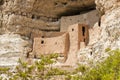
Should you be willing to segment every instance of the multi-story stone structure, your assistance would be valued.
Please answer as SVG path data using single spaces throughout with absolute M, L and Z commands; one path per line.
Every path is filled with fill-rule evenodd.
M 48 34 L 47 36 L 46 34 L 41 32 L 38 36 L 34 36 L 33 39 L 34 39 L 33 44 L 33 54 L 37 57 L 39 57 L 39 55 L 44 54 L 49 54 L 56 53 L 63 54 L 64 56 L 65 61 L 70 58 L 70 60 L 75 61 L 71 59 L 75 59 L 77 51 L 80 49 L 81 41 L 82 43 L 84 42 L 86 46 L 89 40 L 88 26 L 83 24 L 73 24 L 75 25 L 71 25 L 68 29 L 68 31 L 64 32 L 57 32 L 49 33 L 51 32 L 46 33 Z M 51 34 L 52 36 L 48 35 Z

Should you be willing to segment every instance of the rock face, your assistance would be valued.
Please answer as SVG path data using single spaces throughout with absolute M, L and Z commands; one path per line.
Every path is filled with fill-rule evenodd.
M 120 39 L 120 34 L 119 36 L 120 30 L 120 19 L 119 15 L 120 17 L 119 11 L 120 13 L 120 1 L 119 0 L 104 0 L 100 2 L 99 2 L 100 1 L 96 0 L 97 5 L 98 4 L 98 5 L 99 7 L 99 3 L 102 4 L 104 3 L 104 6 L 100 8 L 103 8 L 105 13 L 101 18 L 101 29 L 102 27 L 101 36 L 100 34 L 101 40 L 100 41 L 104 42 L 104 48 L 110 48 L 112 49 L 115 48 L 113 49 L 118 48 L 120 47 L 119 43 Z M 97 4 L 97 1 L 98 1 L 98 2 Z M 104 2 L 105 1 L 105 4 Z
M 32 50 L 31 49 L 29 46 L 30 42 L 26 41 L 28 40 L 23 40 L 20 35 L 30 37 L 31 37 L 32 33 L 34 33 L 38 35 L 33 35 L 32 38 L 36 36 L 40 36 L 39 34 L 43 33 L 40 31 L 60 31 L 60 20 L 62 16 L 66 16 L 79 14 L 87 11 L 93 9 L 95 9 L 95 5 L 94 0 L 0 0 L 0 34 L 4 34 L 5 35 L 0 35 L 0 66 L 11 65 L 16 65 L 17 63 L 18 58 L 20 58 L 21 54 L 23 55 L 28 52 Z M 13 34 L 8 34 L 10 33 L 15 33 Z M 47 34 L 45 35 L 49 35 L 51 34 Z M 19 35 L 17 35 L 18 33 Z
M 21 54 L 29 52 L 30 50 L 28 41 L 22 39 L 21 37 L 20 35 L 22 35 L 26 36 L 30 36 L 32 32 L 39 32 L 40 30 L 47 31 L 59 31 L 60 29 L 60 20 L 61 16 L 67 16 L 71 15 L 80 14 L 85 9 L 90 10 L 88 9 L 93 9 L 95 6 L 94 1 L 94 0 L 0 0 L 0 34 L 11 32 L 16 33 L 18 33 L 16 34 L 5 34 L 0 36 L 0 65 L 3 66 L 7 64 L 10 65 L 14 65 L 18 64 L 16 62 Z M 93 28 L 89 28 L 89 43 L 87 47 L 83 48 L 82 47 L 78 53 L 78 58 L 80 63 L 84 64 L 88 64 L 95 63 L 104 59 L 108 56 L 105 51 L 106 48 L 116 49 L 120 47 L 120 13 L 120 0 L 95 0 L 96 6 L 97 4 L 96 8 L 98 9 L 100 16 L 101 14 L 101 19 L 100 23 L 96 23 Z
M 74 12 L 71 14 L 75 14 L 75 12 L 81 10 L 93 7 L 95 6 L 94 0 L 84 0 L 86 1 L 78 0 L 48 0 L 50 1 L 46 0 L 41 0 L 43 1 L 39 0 L 3 0 L 3 8 L 5 12 L 5 13 L 9 12 L 13 13 L 12 12 L 17 14 L 19 15 L 21 13 L 26 16 L 26 14 L 29 18 L 30 13 L 32 15 L 34 15 L 34 17 L 42 16 L 55 18 L 55 17 L 57 18 L 61 16 L 63 16 L 69 14 L 71 15 L 70 12 Z M 29 15 L 28 14 L 29 12 Z
M 0 25 L 1 29 L 0 30 L 1 34 L 4 33 L 12 32 L 27 36 L 29 36 L 32 31 L 37 31 L 41 30 L 48 31 L 59 31 L 60 29 L 60 24 L 59 20 L 61 16 L 66 16 L 71 15 L 78 14 L 82 11 L 86 9 L 89 10 L 87 9 L 95 8 L 95 5 L 94 0 L 1 0 L 0 9 Z
M 82 61 L 85 62 L 87 62 L 89 60 L 90 62 L 90 59 L 93 63 L 101 60 L 107 56 L 109 55 L 105 53 L 105 49 L 109 48 L 112 49 L 119 49 L 120 47 L 120 16 L 119 18 L 120 14 L 119 14 L 120 12 L 120 0 L 96 0 L 97 7 L 100 11 L 100 13 L 103 13 L 101 19 L 101 25 L 100 27 L 101 29 L 99 33 L 100 33 L 99 35 L 98 32 L 94 31 L 96 32 L 92 32 L 97 35 L 98 35 L 97 37 L 99 38 L 93 37 L 97 39 L 96 41 L 92 42 L 89 43 L 88 47 L 80 51 L 79 57 L 80 60 L 81 59 L 82 59 Z M 83 54 L 85 56 L 84 60 L 83 58 Z M 88 58 L 86 58 L 87 55 L 88 56 L 90 57 Z M 92 34 L 89 35 L 92 37 Z M 87 54 L 85 54 L 83 53 L 86 53 L 87 51 Z M 94 28 L 96 27 L 95 25 Z M 91 46 L 93 47 L 90 47 Z
M 63 16 L 61 19 L 60 27 L 60 31 L 63 32 L 67 31 L 68 27 L 71 25 L 79 23 L 81 24 L 85 23 L 83 24 L 89 25 L 89 27 L 93 27 L 95 23 L 99 20 L 99 15 L 97 10 L 92 10 L 88 12 L 83 14 L 71 16 Z
M 119 0 L 95 0 L 97 7 L 98 11 L 99 10 L 102 15 L 108 12 L 109 11 L 110 11 L 116 8 L 120 5 Z
M 26 57 L 24 55 L 28 52 L 30 51 L 30 45 L 28 41 L 27 40 L 23 40 L 20 35 L 14 34 L 3 34 L 5 35 L 0 35 L 0 66 L 12 66 L 17 65 L 17 63 L 18 59 L 22 57 L 22 56 Z

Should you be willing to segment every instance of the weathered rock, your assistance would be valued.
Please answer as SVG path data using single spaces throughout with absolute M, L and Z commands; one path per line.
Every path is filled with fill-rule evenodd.
M 84 0 L 86 1 L 82 0 L 48 0 L 50 1 L 46 0 L 41 0 L 43 1 L 39 0 L 4 0 L 3 9 L 5 10 L 2 10 L 6 13 L 10 13 L 23 14 L 25 16 L 29 14 L 33 16 L 34 14 L 34 17 L 42 16 L 42 17 L 46 16 L 44 17 L 59 17 L 61 16 L 71 14 L 69 15 L 74 14 L 77 12 L 80 12 L 80 10 L 89 9 L 92 7 L 93 9 L 95 6 L 94 0 Z M 70 13 L 71 12 L 73 13 Z
M 104 13 L 108 13 L 107 12 L 116 8 L 119 6 L 120 6 L 120 2 L 119 4 L 120 1 L 118 0 L 95 0 L 96 6 L 97 4 L 97 8 L 100 12 L 102 16 Z
M 92 10 L 88 12 L 83 14 L 71 16 L 63 16 L 60 21 L 60 30 L 61 32 L 66 31 L 67 31 L 67 30 L 70 25 L 77 24 L 78 23 L 83 24 L 83 23 L 90 26 L 91 27 L 93 27 L 95 23 L 99 20 L 99 15 L 97 10 Z
M 39 20 L 28 18 L 24 16 L 14 15 L 16 14 L 10 14 L 12 15 L 7 16 L 9 15 L 4 15 L 3 18 L 3 25 L 6 30 L 4 31 L 8 30 L 7 31 L 16 33 L 25 35 L 26 37 L 26 35 L 29 36 L 31 32 L 35 30 L 35 31 L 38 30 L 36 31 L 41 30 L 46 30 L 50 31 L 48 30 L 54 31 L 55 30 L 59 30 L 59 26 L 58 28 L 59 22 L 46 22 L 42 20 L 39 19 Z
M 120 30 L 120 19 L 119 15 L 120 17 L 119 11 L 120 13 L 120 2 L 119 4 L 120 1 L 119 0 L 104 0 L 100 2 L 98 1 L 101 5 L 102 4 L 104 3 L 104 4 L 105 5 L 100 7 L 105 9 L 105 13 L 101 18 L 101 25 L 102 31 L 100 37 L 101 37 L 100 41 L 105 43 L 103 44 L 104 48 L 104 49 L 108 47 L 111 48 L 115 48 L 113 47 L 119 48 L 119 44 L 116 44 L 119 42 L 120 34 L 119 36 Z M 105 3 L 103 2 L 105 1 Z
M 83 11 L 95 8 L 95 5 L 94 0 L 75 0 L 41 0 L 43 1 L 39 0 L 1 0 L 0 9 L 1 13 L 0 14 L 0 32 L 1 34 L 5 33 L 12 32 L 20 34 L 27 36 L 30 36 L 31 32 L 38 30 L 37 31 L 43 30 L 46 31 L 59 31 L 60 29 L 60 20 L 61 16 L 65 16 L 77 14 L 80 14 L 81 11 Z
M 102 13 L 104 12 L 104 14 L 101 18 L 101 24 L 100 28 L 97 28 L 101 30 L 96 30 L 91 34 L 90 33 L 90 37 L 91 35 L 89 45 L 84 49 L 81 49 L 78 55 L 79 59 L 80 60 L 79 62 L 81 63 L 83 62 L 84 64 L 94 63 L 99 62 L 104 60 L 108 55 L 105 51 L 105 50 L 109 48 L 110 49 L 114 50 L 115 49 L 119 49 L 120 47 L 120 43 L 119 45 L 120 41 L 120 16 L 119 18 L 120 14 L 119 15 L 120 11 L 120 5 L 119 0 L 96 0 L 97 7 L 99 8 L 101 14 Z M 92 36 L 94 32 L 95 36 L 93 37 Z M 92 38 L 96 38 L 96 40 L 92 39 Z M 95 28 L 94 26 L 93 28 Z M 83 57 L 84 55 L 84 59 Z M 99 33 L 101 34 L 98 34 Z M 90 57 L 87 57 L 88 56 Z M 80 61 L 83 61 L 81 62 Z
M 5 35 L 0 35 L 0 66 L 10 66 L 17 65 L 17 63 L 18 59 L 24 56 L 25 58 L 26 52 L 27 54 L 30 50 L 30 45 L 28 41 L 27 40 L 23 40 L 20 35 L 14 34 L 3 34 Z

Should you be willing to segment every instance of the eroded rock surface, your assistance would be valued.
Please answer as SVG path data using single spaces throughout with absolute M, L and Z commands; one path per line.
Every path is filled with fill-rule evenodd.
M 41 29 L 43 31 L 59 31 L 60 29 L 60 20 L 61 16 L 66 16 L 79 14 L 90 10 L 93 9 L 95 9 L 95 5 L 94 0 L 0 0 L 0 34 L 5 34 L 0 36 L 0 66 L 10 65 L 14 65 L 18 64 L 16 62 L 21 56 L 21 55 L 25 54 L 30 51 L 29 45 L 31 44 L 26 40 L 23 40 L 20 35 L 24 36 L 31 37 L 32 33 L 36 33 L 39 35 L 38 33 L 41 33 Z M 8 34 L 10 33 L 16 33 L 14 34 Z M 19 35 L 17 35 L 18 33 Z
M 79 12 L 81 11 L 79 10 L 89 9 L 87 8 L 95 7 L 95 5 L 94 0 L 84 0 L 86 1 L 82 0 L 48 0 L 50 1 L 46 0 L 3 0 L 4 4 L 3 5 L 4 12 L 7 13 L 9 12 L 18 14 L 18 15 L 22 13 L 22 15 L 30 17 L 30 15 L 34 16 L 35 17 L 41 16 L 45 17 L 43 16 L 48 17 L 55 17 L 57 18 L 61 16 L 69 14 L 72 15 L 70 14 L 75 14 L 77 10 Z M 71 12 L 73 13 L 70 13 Z
M 60 31 L 63 32 L 67 31 L 68 27 L 71 25 L 79 23 L 81 24 L 85 24 L 89 26 L 89 27 L 93 27 L 95 23 L 99 20 L 99 15 L 97 10 L 92 10 L 86 13 L 72 16 L 63 16 L 61 19 Z
M 5 35 L 0 35 L 0 66 L 12 66 L 17 65 L 17 62 L 19 58 L 24 57 L 25 57 L 25 54 L 31 50 L 29 42 L 26 40 L 22 39 L 20 35 L 16 34 L 3 34 Z
M 89 44 L 85 49 L 81 49 L 79 53 L 79 57 L 80 61 L 82 61 L 85 63 L 83 64 L 95 63 L 103 60 L 109 55 L 104 51 L 108 48 L 113 50 L 115 49 L 119 49 L 120 47 L 120 16 L 119 18 L 120 14 L 119 15 L 120 11 L 120 0 L 96 0 L 97 7 L 98 7 L 101 13 L 104 12 L 104 14 L 101 18 L 101 24 L 100 28 L 101 28 L 100 34 L 98 34 L 98 30 L 96 33 L 96 31 L 92 32 L 97 35 L 99 35 L 95 37 L 94 35 L 94 39 L 95 38 L 98 40 L 94 40 L 94 42 L 92 41 L 91 43 L 91 40 Z M 92 36 L 92 34 L 89 35 Z M 98 39 L 96 38 L 98 37 Z
M 12 32 L 27 36 L 31 36 L 30 35 L 33 30 L 36 31 L 37 30 L 52 31 L 59 31 L 60 29 L 60 22 L 59 20 L 61 16 L 65 16 L 77 14 L 80 14 L 81 11 L 87 10 L 95 8 L 95 5 L 94 0 L 1 0 L 0 9 L 1 13 L 0 14 L 0 28 L 1 26 L 0 32 L 1 34 L 5 33 Z

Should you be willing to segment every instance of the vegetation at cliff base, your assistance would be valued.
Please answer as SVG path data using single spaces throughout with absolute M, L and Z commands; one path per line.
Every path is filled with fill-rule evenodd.
M 105 61 L 99 64 L 94 68 L 93 68 L 88 72 L 84 75 L 83 75 L 81 79 L 84 80 L 120 80 L 120 50 L 119 49 L 117 50 L 110 51 L 109 55 L 110 53 L 110 55 Z
M 52 64 L 55 63 L 55 59 L 59 56 L 56 54 L 53 54 L 45 56 L 41 55 L 41 59 L 36 61 L 31 65 L 30 63 L 30 65 L 26 62 L 25 62 L 20 59 L 19 59 L 18 63 L 19 61 L 19 65 L 17 66 L 16 67 L 14 71 L 15 72 L 10 72 L 12 71 L 8 68 L 1 67 L 0 70 L 0 75 L 2 74 L 3 76 L 3 74 L 7 77 L 0 77 L 0 80 L 47 80 L 54 76 L 59 75 L 63 75 L 68 74 L 66 71 L 55 68 L 52 67 Z
M 42 56 L 40 61 L 36 61 L 34 64 L 30 65 L 27 63 L 20 60 L 19 59 L 19 64 L 21 65 L 16 66 L 15 71 L 16 72 L 13 72 L 8 68 L 1 67 L 0 70 L 0 75 L 3 74 L 7 77 L 3 77 L 6 79 L 4 79 L 1 75 L 0 80 L 4 80 L 8 79 L 9 80 L 56 80 L 56 78 L 52 79 L 51 78 L 58 76 L 60 77 L 58 78 L 63 77 L 65 78 L 63 79 L 59 79 L 62 80 L 120 80 L 120 50 L 118 49 L 116 50 L 106 49 L 106 52 L 109 52 L 110 56 L 104 61 L 98 64 L 96 65 L 98 66 L 90 67 L 82 65 L 79 65 L 78 68 L 77 68 L 72 72 L 68 72 L 64 70 L 62 70 L 58 68 L 53 68 L 52 65 L 53 64 L 55 63 L 55 60 L 58 56 L 55 54 L 54 54 L 47 56 Z

